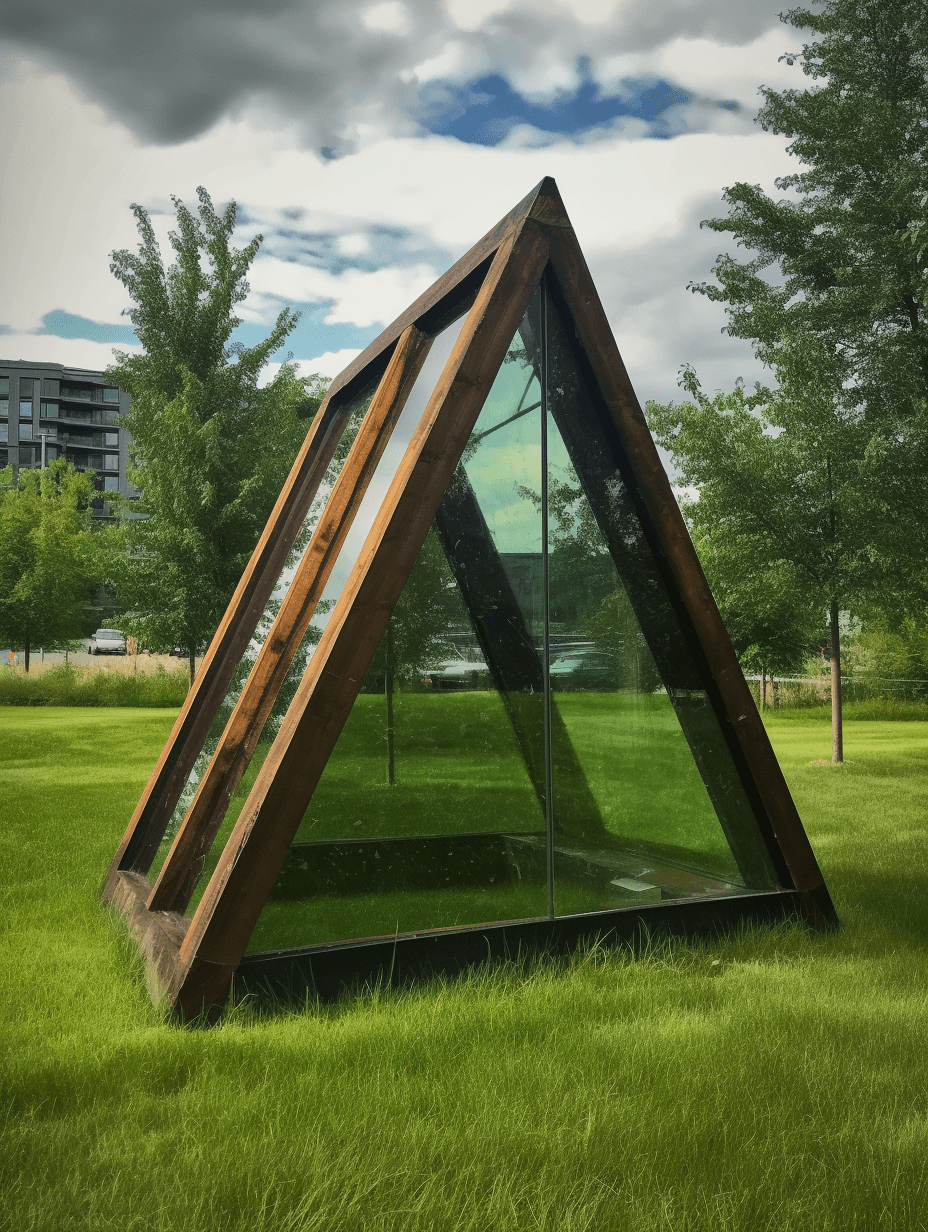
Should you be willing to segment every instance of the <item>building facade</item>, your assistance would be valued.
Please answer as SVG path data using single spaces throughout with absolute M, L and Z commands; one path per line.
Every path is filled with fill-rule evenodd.
M 106 493 L 137 494 L 126 479 L 129 436 L 121 421 L 129 405 L 129 394 L 107 382 L 102 372 L 69 367 L 59 364 L 0 360 L 0 469 L 11 464 L 17 469 L 36 468 L 63 456 L 79 470 L 93 470 L 100 497 L 94 501 L 93 513 L 98 519 L 111 516 Z

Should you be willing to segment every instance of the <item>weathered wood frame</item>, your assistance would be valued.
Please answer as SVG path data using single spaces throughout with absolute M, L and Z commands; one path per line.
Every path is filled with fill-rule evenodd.
M 299 970 L 315 970 L 317 983 L 341 964 L 350 978 L 377 968 L 377 943 L 315 947 L 281 971 L 284 956 L 243 956 L 253 930 L 399 596 L 502 360 L 545 268 L 554 280 L 576 330 L 576 342 L 596 384 L 660 558 L 705 659 L 716 711 L 726 724 L 733 755 L 784 889 L 731 900 L 714 915 L 709 905 L 665 905 L 544 921 L 480 927 L 403 939 L 401 969 L 458 969 L 469 953 L 505 952 L 531 934 L 534 944 L 567 945 L 592 934 L 628 937 L 645 919 L 671 921 L 670 930 L 707 931 L 728 920 L 797 914 L 819 928 L 836 922 L 830 897 L 705 579 L 556 187 L 547 178 L 345 370 L 330 388 L 111 865 L 103 896 L 123 913 L 144 954 L 153 997 L 167 996 L 180 1019 L 188 1020 L 223 1003 L 239 967 L 252 986 L 263 979 L 280 988 Z M 222 820 L 225 805 L 251 752 L 394 424 L 412 388 L 433 336 L 473 298 L 472 307 L 306 673 L 192 920 L 183 916 L 197 872 Z M 378 383 L 377 392 L 254 669 L 154 886 L 146 877 L 191 768 L 294 543 L 356 400 Z

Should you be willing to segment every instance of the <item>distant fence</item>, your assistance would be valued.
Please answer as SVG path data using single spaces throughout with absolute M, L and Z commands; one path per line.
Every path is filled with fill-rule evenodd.
M 766 677 L 763 705 L 772 708 L 812 708 L 831 704 L 831 678 L 825 675 L 814 677 Z M 849 703 L 888 699 L 903 701 L 923 701 L 928 699 L 928 680 L 878 677 L 867 674 L 867 676 L 841 676 L 843 703 Z M 762 684 L 760 675 L 747 675 L 746 679 L 758 706 L 762 703 L 761 694 Z

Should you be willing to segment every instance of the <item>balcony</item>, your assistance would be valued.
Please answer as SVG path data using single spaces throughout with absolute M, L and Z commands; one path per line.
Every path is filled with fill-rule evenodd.
M 58 431 L 57 440 L 70 448 L 105 449 L 103 434 L 99 433 L 77 434 L 62 432 Z
M 115 408 L 109 407 L 98 409 L 86 409 L 61 405 L 57 416 L 49 416 L 43 413 L 42 419 L 57 419 L 62 421 L 102 426 L 116 426 L 118 419 L 118 413 Z

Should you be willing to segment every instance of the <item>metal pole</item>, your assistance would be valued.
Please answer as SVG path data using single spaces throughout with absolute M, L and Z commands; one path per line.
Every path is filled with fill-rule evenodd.
M 41 444 L 41 468 L 43 471 L 46 467 L 46 443 L 48 434 L 44 432 L 40 434 Z

